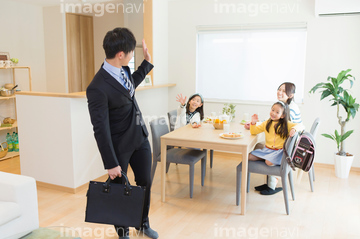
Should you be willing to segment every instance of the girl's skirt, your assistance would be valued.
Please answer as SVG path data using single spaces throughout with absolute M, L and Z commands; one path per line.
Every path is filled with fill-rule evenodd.
M 281 163 L 282 158 L 283 154 L 283 149 L 275 150 L 265 147 L 262 149 L 257 149 L 251 152 L 252 155 L 256 156 L 265 160 L 267 160 L 276 165 L 280 165 Z

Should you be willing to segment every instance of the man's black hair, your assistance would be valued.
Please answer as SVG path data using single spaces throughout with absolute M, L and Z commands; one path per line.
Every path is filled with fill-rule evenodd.
M 113 59 L 117 53 L 122 51 L 126 54 L 127 54 L 134 50 L 136 45 L 136 40 L 133 34 L 129 29 L 125 28 L 115 28 L 114 30 L 108 31 L 104 38 L 103 43 L 103 47 L 105 51 L 106 57 L 108 59 Z

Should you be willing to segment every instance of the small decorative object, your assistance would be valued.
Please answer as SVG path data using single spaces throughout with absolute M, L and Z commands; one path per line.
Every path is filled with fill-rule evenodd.
M 359 104 L 356 103 L 356 99 L 350 94 L 348 89 L 344 89 L 342 85 L 347 79 L 350 83 L 350 89 L 353 85 L 354 77 L 347 73 L 352 70 L 348 68 L 348 70 L 340 72 L 336 78 L 328 76 L 326 83 L 319 83 L 313 87 L 310 91 L 310 93 L 315 93 L 315 90 L 322 89 L 321 93 L 322 92 L 320 100 L 322 100 L 330 96 L 330 101 L 332 101 L 332 106 L 337 106 L 337 120 L 340 125 L 341 130 L 340 133 L 335 129 L 334 135 L 326 134 L 322 134 L 323 136 L 333 140 L 337 145 L 338 152 L 335 155 L 335 172 L 337 177 L 342 178 L 346 178 L 348 177 L 353 159 L 354 156 L 345 151 L 345 141 L 353 132 L 353 130 L 346 131 L 346 125 L 350 118 L 354 118 L 359 108 Z M 345 111 L 346 115 L 344 119 L 340 114 L 340 104 Z
M 225 103 L 223 109 L 222 113 L 230 116 L 230 120 L 228 121 L 232 121 L 233 118 L 235 118 L 235 109 L 236 105 L 230 103 L 229 105 L 229 103 Z
M 227 121 L 225 120 L 221 120 L 217 118 L 218 119 L 216 119 L 213 121 L 213 125 L 215 129 L 223 129 L 223 125 L 227 123 Z
M 4 142 L 0 144 L 0 158 L 1 158 L 5 157 L 8 152 L 8 146 L 7 142 Z
M 12 61 L 13 65 L 16 65 L 18 62 L 19 61 L 18 58 L 11 58 L 10 60 Z
M 12 62 L 11 60 L 5 60 L 5 68 L 7 68 L 11 67 L 13 63 Z
M 5 52 L 0 52 L 0 60 L 4 61 L 9 60 L 10 60 L 10 58 L 9 53 Z
M 15 86 L 15 85 L 11 83 L 8 83 L 4 85 L 4 88 L 10 90 L 14 88 Z
M 151 76 L 149 75 L 147 75 L 144 80 L 144 85 L 147 86 L 152 86 Z
M 0 95 L 4 97 L 10 97 L 10 96 L 14 95 L 14 90 L 9 90 L 3 87 L 1 87 L 0 90 Z
M 10 117 L 6 117 L 5 119 L 4 117 L 3 123 L 6 124 L 13 124 L 15 121 L 15 119 L 11 119 Z

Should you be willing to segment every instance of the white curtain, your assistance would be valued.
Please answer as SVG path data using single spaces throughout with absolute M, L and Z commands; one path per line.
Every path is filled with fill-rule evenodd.
M 295 97 L 296 103 L 302 103 L 304 92 L 305 58 L 306 48 L 306 26 L 292 28 L 281 26 L 256 27 L 246 26 L 239 29 L 218 28 L 198 30 L 197 55 L 197 73 L 196 82 L 197 92 L 201 93 L 207 99 L 218 99 L 236 101 L 272 102 L 276 100 L 276 91 L 278 86 L 283 82 L 294 82 L 297 88 Z

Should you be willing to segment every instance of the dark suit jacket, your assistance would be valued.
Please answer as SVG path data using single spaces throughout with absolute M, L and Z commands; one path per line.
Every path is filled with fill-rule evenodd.
M 131 99 L 129 92 L 115 79 L 105 70 L 101 67 L 89 85 L 86 92 L 88 101 L 88 106 L 95 137 L 104 165 L 105 169 L 110 169 L 118 166 L 122 154 L 133 151 L 141 145 L 148 135 L 148 132 L 144 123 L 141 112 L 135 98 L 135 94 Z M 143 81 L 145 77 L 152 69 L 153 65 L 144 60 L 137 70 L 131 76 L 129 67 L 124 67 L 128 74 L 135 88 Z

